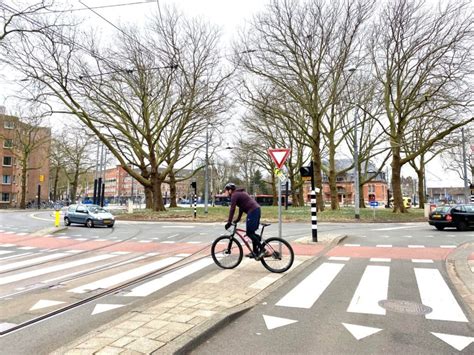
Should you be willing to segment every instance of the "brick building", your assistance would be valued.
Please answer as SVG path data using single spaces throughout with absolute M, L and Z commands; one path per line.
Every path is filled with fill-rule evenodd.
M 131 197 L 138 202 L 139 201 L 144 202 L 144 187 L 134 179 L 119 165 L 105 170 L 105 182 L 104 192 L 105 198 L 109 200 L 112 203 L 123 203 Z M 176 193 L 178 199 L 188 195 L 190 181 L 186 180 L 186 181 L 177 182 L 176 185 L 177 192 Z M 164 183 L 162 186 L 162 190 L 163 198 L 167 200 L 165 203 L 169 202 L 169 198 L 170 194 L 169 185 Z M 86 188 L 85 197 L 93 197 L 93 183 Z
M 0 107 L 0 175 L 1 179 L 0 190 L 0 208 L 19 207 L 21 199 L 21 166 L 19 162 L 20 154 L 16 140 L 25 124 L 18 117 L 6 115 L 4 107 Z M 44 127 L 37 127 L 36 139 L 44 141 L 40 146 L 32 151 L 28 161 L 28 167 L 26 185 L 26 202 L 37 200 L 38 185 L 41 185 L 41 200 L 47 200 L 49 195 L 49 152 L 51 140 L 51 132 L 50 128 Z
M 363 186 L 360 192 L 366 204 L 373 201 L 382 204 L 386 204 L 388 197 L 388 184 L 386 180 L 386 174 L 382 172 L 377 173 L 375 167 L 370 163 L 367 174 L 374 177 L 371 181 Z M 336 176 L 338 196 L 338 200 L 341 205 L 354 205 L 354 198 L 355 194 L 354 183 L 354 175 L 352 170 Z M 327 175 L 323 175 L 323 180 L 322 193 L 325 204 L 330 204 L 330 191 L 328 179 Z M 345 166 L 350 166 L 352 162 L 347 160 L 340 160 L 336 162 L 337 170 L 343 170 Z M 311 185 L 310 181 L 306 181 L 304 186 L 305 196 L 307 196 L 307 202 L 310 202 L 310 193 Z

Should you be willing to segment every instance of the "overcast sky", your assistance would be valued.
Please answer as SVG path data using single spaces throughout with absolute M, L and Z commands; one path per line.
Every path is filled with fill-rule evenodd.
M 268 0 L 240 0 L 236 1 L 224 0 L 158 0 L 160 6 L 174 5 L 187 15 L 202 18 L 219 27 L 222 32 L 223 55 L 230 54 L 230 43 L 237 35 L 238 29 L 245 25 L 256 13 L 264 9 Z M 141 23 L 157 11 L 157 0 L 141 2 L 137 0 L 81 0 L 85 4 L 91 7 L 109 21 L 115 24 L 126 23 Z M 463 181 L 455 174 L 448 172 L 444 172 L 439 161 L 428 164 L 427 178 L 428 186 L 440 186 L 444 187 L 455 186 L 463 186 Z M 21 79 L 12 74 L 6 74 L 3 70 L 0 74 L 0 105 L 11 106 L 12 100 L 6 98 L 12 94 L 15 86 L 15 80 Z M 75 14 L 87 19 L 85 26 L 99 27 L 105 34 L 115 30 L 111 25 L 88 9 L 84 11 L 76 11 Z M 70 0 L 69 5 L 76 9 L 84 8 L 80 1 Z M 98 9 L 97 7 L 117 4 L 130 4 L 125 6 Z M 407 169 L 402 174 L 415 175 Z

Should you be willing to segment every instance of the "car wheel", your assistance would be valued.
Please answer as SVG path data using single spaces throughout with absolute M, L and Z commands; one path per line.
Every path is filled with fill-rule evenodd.
M 467 230 L 467 223 L 463 221 L 461 221 L 459 222 L 458 223 L 456 227 L 458 229 L 456 230 L 463 231 Z
M 93 226 L 93 221 L 91 219 L 87 219 L 86 222 L 86 224 L 85 224 L 88 228 L 92 228 L 94 225 Z
M 65 217 L 64 220 L 64 224 L 67 226 L 69 226 L 71 223 L 68 217 Z
M 444 230 L 444 226 L 442 226 L 436 225 L 435 227 L 436 229 L 441 231 Z

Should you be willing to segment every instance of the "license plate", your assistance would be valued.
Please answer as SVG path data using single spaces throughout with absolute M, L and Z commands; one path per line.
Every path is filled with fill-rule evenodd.
M 437 219 L 441 218 L 441 215 L 439 214 L 435 214 L 431 217 L 435 218 L 439 218 Z
M 111 222 L 111 220 L 103 220 L 103 223 L 106 224 L 110 224 Z

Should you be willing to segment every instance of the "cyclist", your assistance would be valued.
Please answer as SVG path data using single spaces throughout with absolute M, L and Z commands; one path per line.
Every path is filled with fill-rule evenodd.
M 253 253 L 247 254 L 247 257 L 259 259 L 263 257 L 266 251 L 259 252 L 262 248 L 260 243 L 261 237 L 255 233 L 259 226 L 261 214 L 260 205 L 253 199 L 250 196 L 244 189 L 237 189 L 235 183 L 226 183 L 224 190 L 224 195 L 229 196 L 231 199 L 228 221 L 225 226 L 225 229 L 229 229 L 232 223 L 236 207 L 239 207 L 239 214 L 234 223 L 238 223 L 240 220 L 244 211 L 247 215 L 246 226 L 246 233 L 251 238 L 253 246 Z

